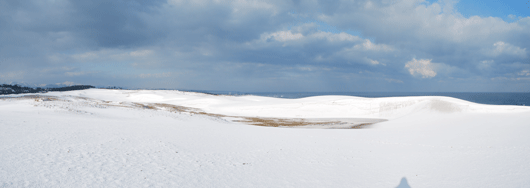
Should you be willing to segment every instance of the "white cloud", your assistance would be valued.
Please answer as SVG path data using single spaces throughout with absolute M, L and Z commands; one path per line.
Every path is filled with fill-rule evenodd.
M 360 37 L 351 35 L 343 32 L 339 33 L 335 33 L 319 31 L 310 35 L 309 37 L 314 38 L 325 39 L 331 42 L 339 42 L 344 41 L 355 42 L 361 40 L 361 38 Z
M 79 61 L 83 61 L 97 59 L 99 57 L 98 53 L 94 52 L 85 52 L 87 53 L 77 54 L 72 55 L 72 59 L 73 58 Z
M 298 67 L 299 70 L 304 71 L 313 71 L 313 68 L 309 67 Z
M 381 64 L 379 62 L 375 60 L 369 59 L 370 63 L 374 65 L 376 65 Z
M 389 46 L 384 44 L 375 44 L 370 41 L 371 40 L 365 39 L 363 43 L 362 44 L 358 44 L 353 47 L 353 49 L 360 50 L 365 50 L 382 51 L 394 51 L 392 50 L 394 49 Z
M 420 78 L 444 78 L 448 75 L 460 78 L 475 76 L 488 79 L 501 76 L 526 77 L 528 73 L 520 70 L 530 70 L 528 66 L 511 66 L 515 61 L 524 64 L 529 61 L 526 49 L 530 49 L 529 37 L 530 17 L 511 18 L 510 23 L 498 17 L 463 16 L 459 13 L 454 0 L 427 1 L 423 0 L 363 0 L 331 2 L 327 1 L 237 0 L 171 0 L 150 3 L 138 2 L 138 8 L 129 7 L 127 3 L 115 3 L 113 8 L 120 11 L 109 12 L 108 19 L 102 19 L 94 12 L 76 1 L 68 1 L 64 8 L 45 9 L 32 1 L 27 2 L 29 6 L 7 5 L 6 11 L 25 12 L 27 20 L 19 20 L 20 16 L 3 17 L 6 24 L 20 27 L 1 27 L 0 41 L 4 41 L 0 55 L 11 60 L 0 60 L 4 74 L 0 73 L 0 77 L 12 79 L 16 76 L 6 72 L 27 71 L 23 78 L 54 83 L 78 76 L 87 83 L 96 81 L 80 76 L 91 70 L 112 70 L 97 72 L 96 77 L 107 78 L 104 82 L 132 85 L 139 84 L 148 85 L 153 83 L 114 79 L 124 75 L 136 78 L 162 77 L 152 72 L 196 71 L 196 77 L 189 76 L 186 84 L 197 83 L 197 88 L 209 86 L 194 80 L 236 78 L 242 82 L 261 79 L 266 80 L 274 76 L 255 76 L 262 68 L 237 69 L 233 67 L 226 67 L 234 73 L 224 77 L 226 73 L 212 68 L 222 62 L 234 62 L 243 61 L 253 65 L 275 65 L 279 70 L 288 67 L 301 67 L 285 70 L 285 75 L 290 72 L 311 74 L 320 70 L 310 65 L 323 69 L 342 70 L 320 75 L 322 80 L 335 79 L 334 73 L 370 71 L 387 76 L 406 81 L 409 73 Z M 433 63 L 429 60 L 411 60 L 411 54 L 447 63 Z M 74 17 L 92 20 L 91 24 L 80 26 Z M 77 67 L 71 70 L 54 70 L 65 66 Z M 217 87 L 233 87 L 231 83 L 227 82 Z M 52 15 L 52 19 L 45 19 L 40 15 Z M 94 27 L 114 24 L 115 27 Z M 291 88 L 287 84 L 278 89 Z M 147 70 L 141 75 L 139 69 Z M 356 37 L 352 32 L 361 33 Z
M 480 61 L 480 63 L 476 66 L 480 69 L 487 69 L 491 67 L 495 61 L 493 60 L 482 60 L 484 61 Z
M 268 41 L 266 40 L 272 39 L 280 42 L 284 42 L 289 41 L 302 39 L 304 37 L 301 33 L 297 33 L 293 34 L 290 30 L 286 31 L 280 31 L 268 34 L 264 34 L 261 36 L 261 40 L 264 41 Z
M 494 63 L 494 60 L 484 60 L 480 62 L 483 64 L 490 64 Z
M 521 48 L 508 43 L 502 42 L 504 41 L 500 41 L 493 44 L 494 48 L 493 50 L 489 52 L 489 55 L 494 56 L 498 56 L 504 54 L 522 57 L 526 57 L 526 48 Z
M 387 51 L 393 51 L 393 49 L 386 45 L 380 44 L 376 44 L 372 43 L 368 40 L 364 40 L 364 42 L 360 44 L 355 45 L 350 48 L 343 48 L 334 53 L 329 60 L 333 60 L 333 58 L 343 59 L 349 62 L 365 63 L 371 65 L 381 65 L 386 66 L 386 64 L 382 63 L 377 60 L 369 58 L 370 57 L 381 57 L 392 54 Z M 324 58 L 316 56 L 319 61 Z
M 151 50 L 139 50 L 131 52 L 129 54 L 134 57 L 141 57 L 150 55 L 154 52 Z
M 456 1 L 439 1 L 435 3 L 431 3 L 421 0 L 379 1 L 371 1 L 376 3 L 371 3 L 371 8 L 367 8 L 357 5 L 363 2 L 370 2 L 370 0 L 361 0 L 350 4 L 344 3 L 342 8 L 335 12 L 326 14 L 326 13 L 318 15 L 318 19 L 337 27 L 360 31 L 368 34 L 372 37 L 377 38 L 379 42 L 387 43 L 389 41 L 406 45 L 417 45 L 418 43 L 431 44 L 434 42 L 453 43 L 453 42 L 480 47 L 499 40 L 503 38 L 510 38 L 516 35 L 521 37 L 526 35 L 524 31 L 529 29 L 523 18 L 513 23 L 508 23 L 500 18 L 494 17 L 482 17 L 476 16 L 464 17 L 452 7 L 457 6 Z
M 406 63 L 405 68 L 407 68 L 410 74 L 414 76 L 420 76 L 423 78 L 430 78 L 434 77 L 438 74 L 437 73 L 434 69 L 435 64 L 431 63 L 432 59 L 424 59 L 416 60 L 414 57 L 413 60 Z
M 273 41 L 282 42 L 286 43 L 289 42 L 295 42 L 299 44 L 307 44 L 315 42 L 321 42 L 323 39 L 331 44 L 348 43 L 352 43 L 354 44 L 363 41 L 362 38 L 344 32 L 336 33 L 320 31 L 306 31 L 310 28 L 314 28 L 316 24 L 303 24 L 303 25 L 296 27 L 291 30 L 284 30 L 271 33 L 266 32 L 266 33 L 261 34 L 260 39 L 245 43 L 252 46 L 258 44 L 262 44 Z M 369 40 L 367 45 L 364 45 L 369 49 L 384 49 L 389 47 L 382 45 L 374 45 Z M 306 33 L 305 35 L 301 33 Z
M 530 76 L 530 70 L 523 70 L 518 73 L 517 74 L 517 75 L 522 76 Z
M 379 61 L 368 58 L 365 58 L 368 63 L 372 65 L 381 65 L 386 66 L 386 64 L 382 63 L 379 62 Z
M 395 79 L 388 78 L 384 79 L 390 83 L 405 83 L 403 81 Z

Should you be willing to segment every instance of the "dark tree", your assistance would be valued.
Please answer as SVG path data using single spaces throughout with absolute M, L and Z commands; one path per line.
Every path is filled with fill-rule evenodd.
M 42 88 L 38 87 L 36 88 L 26 87 L 20 86 L 16 84 L 14 85 L 6 84 L 2 84 L 0 87 L 0 95 L 14 94 L 29 93 L 44 93 L 50 91 L 65 91 L 80 90 L 92 88 L 96 88 L 94 86 L 88 85 L 79 85 L 71 86 L 56 88 Z

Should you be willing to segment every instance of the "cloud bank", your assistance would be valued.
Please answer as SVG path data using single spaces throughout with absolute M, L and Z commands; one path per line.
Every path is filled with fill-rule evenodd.
M 331 1 L 265 1 L 243 0 L 237 1 L 207 0 L 104 1 L 36 0 L 5 0 L 0 3 L 0 82 L 26 82 L 38 84 L 71 82 L 80 84 L 113 85 L 126 87 L 253 91 L 530 91 L 530 75 L 523 71 L 530 70 L 530 59 L 528 55 L 530 36 L 530 16 L 514 15 L 511 23 L 497 17 L 462 16 L 454 1 L 429 2 L 421 0 L 390 1 L 386 0 Z

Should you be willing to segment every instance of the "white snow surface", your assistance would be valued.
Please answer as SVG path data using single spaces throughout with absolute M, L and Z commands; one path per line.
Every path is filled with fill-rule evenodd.
M 0 187 L 396 187 L 404 177 L 408 187 L 528 187 L 530 183 L 530 115 L 530 107 L 519 106 L 483 105 L 448 97 L 411 97 L 367 98 L 347 96 L 321 96 L 298 99 L 286 99 L 252 96 L 218 96 L 189 92 L 162 90 L 122 90 L 91 89 L 82 91 L 54 92 L 39 95 L 56 97 L 60 100 L 40 101 L 29 99 L 0 99 Z M 364 129 L 299 129 L 256 126 L 233 122 L 215 117 L 148 109 L 103 105 L 102 100 L 109 104 L 132 103 L 164 103 L 201 109 L 205 112 L 235 116 L 295 118 L 376 118 L 389 120 Z

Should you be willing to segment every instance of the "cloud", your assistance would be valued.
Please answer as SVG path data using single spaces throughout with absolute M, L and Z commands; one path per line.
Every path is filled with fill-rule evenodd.
M 153 54 L 153 51 L 151 50 L 138 50 L 136 51 L 130 52 L 129 54 L 134 57 L 142 57 L 147 56 Z
M 298 33 L 294 34 L 290 32 L 292 31 L 281 31 L 273 33 L 264 36 L 264 37 L 261 38 L 264 40 L 273 39 L 277 41 L 282 42 L 300 39 L 304 37 L 301 33 Z
M 368 63 L 372 65 L 381 65 L 386 66 L 386 64 L 382 63 L 379 62 L 379 61 L 368 58 L 365 58 Z
M 70 76 L 78 76 L 88 74 L 86 72 L 82 71 L 78 72 L 65 72 L 65 75 Z
M 376 65 L 380 64 L 378 61 L 370 59 L 368 59 L 371 64 Z
M 480 62 L 483 64 L 490 64 L 494 63 L 494 60 L 484 60 Z
M 482 60 L 477 66 L 478 68 L 482 70 L 491 68 L 491 67 L 494 63 L 496 61 L 492 60 Z
M 371 40 L 366 39 L 365 40 L 362 44 L 358 44 L 353 47 L 353 49 L 358 50 L 360 49 L 365 50 L 382 51 L 390 51 L 394 50 L 389 46 L 384 44 L 375 44 L 370 41 Z
M 362 39 L 360 37 L 349 34 L 342 32 L 338 33 L 334 33 L 328 32 L 319 31 L 317 32 L 313 33 L 309 36 L 313 38 L 325 39 L 329 41 L 330 42 L 341 42 L 343 41 L 356 42 Z
M 293 44 L 293 43 L 307 45 L 311 45 L 315 43 L 320 43 L 325 42 L 329 44 L 337 44 L 346 43 L 355 44 L 363 40 L 360 37 L 345 33 L 344 32 L 336 33 L 320 31 L 307 31 L 308 27 L 314 27 L 314 24 L 304 24 L 291 30 L 284 30 L 278 31 L 271 33 L 266 32 L 261 34 L 259 40 L 255 40 L 251 42 L 248 42 L 245 44 L 255 47 L 259 46 L 266 43 L 275 42 L 279 42 Z M 383 45 L 378 45 L 372 44 L 368 41 L 370 49 L 377 48 L 384 48 Z M 302 34 L 304 31 L 306 35 Z
M 97 53 L 93 52 L 84 52 L 86 53 L 79 54 L 75 54 L 71 56 L 73 58 L 79 61 L 93 60 L 99 58 L 99 55 Z M 57 58 L 57 56 L 54 57 Z
M 457 79 L 478 80 L 505 77 L 528 77 L 520 70 L 530 70 L 529 59 L 526 49 L 530 49 L 530 17 L 517 17 L 507 22 L 498 17 L 466 15 L 459 14 L 457 1 L 435 1 L 413 0 L 391 1 L 382 0 L 326 1 L 238 0 L 201 0 L 107 1 L 103 0 L 85 1 L 60 0 L 43 2 L 32 0 L 7 1 L 0 2 L 0 14 L 0 76 L 3 80 L 24 81 L 48 84 L 67 81 L 78 83 L 141 87 L 157 85 L 169 88 L 220 89 L 250 90 L 264 88 L 281 91 L 293 89 L 322 91 L 339 90 L 375 90 L 398 84 L 382 78 L 390 78 L 403 82 L 397 90 L 405 90 L 422 84 L 436 86 L 442 90 L 451 90 Z M 169 72 L 179 74 L 179 82 L 174 82 L 174 78 L 162 75 Z M 434 78 L 417 83 L 415 78 Z M 469 86 L 473 86 L 480 81 L 470 82 Z M 437 85 L 442 80 L 449 84 Z M 319 82 L 318 87 L 308 82 Z M 422 57 L 419 61 L 410 57 Z M 351 74 L 363 72 L 362 76 Z
M 414 57 L 413 60 L 406 63 L 405 68 L 408 69 L 409 73 L 414 76 L 420 76 L 423 78 L 430 78 L 434 77 L 438 74 L 437 73 L 434 69 L 434 64 L 430 62 L 433 60 L 429 59 L 424 59 L 416 60 Z
M 12 72 L 0 73 L 0 78 L 6 79 L 10 79 L 21 78 L 23 77 L 24 73 L 23 71 L 19 71 L 15 72 Z
M 389 78 L 386 78 L 385 80 L 391 83 L 405 83 L 403 81 Z
M 164 72 L 166 73 L 146 73 L 148 74 L 143 73 L 138 75 L 139 78 L 163 78 L 172 76 L 173 73 L 169 72 Z
M 517 75 L 522 76 L 530 76 L 530 70 L 523 70 L 519 72 L 518 71 Z
M 494 48 L 494 49 L 489 52 L 488 54 L 495 57 L 496 56 L 503 55 L 503 54 L 516 56 L 523 57 L 523 58 L 526 57 L 526 48 L 521 49 L 521 48 L 505 42 L 500 41 L 493 44 Z

